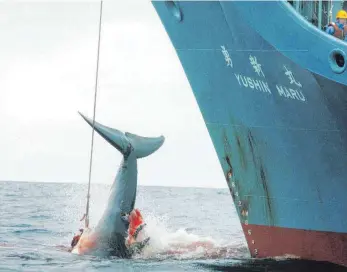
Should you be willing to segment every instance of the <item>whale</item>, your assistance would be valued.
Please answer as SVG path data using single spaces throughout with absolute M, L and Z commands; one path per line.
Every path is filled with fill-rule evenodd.
M 90 126 L 94 127 L 95 131 L 123 155 L 122 161 L 119 167 L 118 172 L 111 187 L 106 207 L 101 218 L 93 229 L 87 228 L 83 233 L 77 244 L 71 252 L 82 255 L 85 254 L 91 254 L 107 256 L 114 256 L 122 258 L 130 258 L 135 251 L 126 245 L 126 238 L 128 234 L 129 222 L 126 218 L 135 207 L 137 188 L 137 160 L 149 156 L 160 148 L 163 144 L 165 139 L 164 136 L 154 137 L 144 137 L 126 132 L 122 132 L 116 129 L 105 126 L 88 118 L 79 112 L 82 117 Z M 146 238 L 145 242 L 149 241 Z

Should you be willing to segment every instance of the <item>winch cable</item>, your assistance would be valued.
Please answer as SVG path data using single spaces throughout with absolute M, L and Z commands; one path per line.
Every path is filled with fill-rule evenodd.
M 81 220 L 85 219 L 85 228 L 89 228 L 89 217 L 90 197 L 90 189 L 91 181 L 92 165 L 93 159 L 94 139 L 95 124 L 96 104 L 98 86 L 98 82 L 99 64 L 100 47 L 101 31 L 102 17 L 102 13 L 103 1 L 101 1 L 100 6 L 99 30 L 98 43 L 97 57 L 96 74 L 95 86 L 94 103 L 93 120 L 91 145 L 90 160 L 89 175 L 88 188 L 87 197 L 86 212 L 84 216 Z

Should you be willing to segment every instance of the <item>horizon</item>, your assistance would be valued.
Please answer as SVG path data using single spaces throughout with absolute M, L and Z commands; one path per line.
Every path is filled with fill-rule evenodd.
M 59 182 L 51 181 L 43 181 L 45 182 L 39 181 L 26 181 L 8 180 L 0 180 L 0 183 L 27 183 L 47 184 L 62 184 L 69 185 L 74 184 L 79 185 L 83 185 L 87 186 L 89 184 L 86 182 L 67 182 L 63 181 Z M 180 188 L 185 189 L 183 188 L 198 189 L 217 189 L 215 190 L 221 189 L 229 191 L 229 187 L 201 187 L 197 186 L 191 187 L 192 186 L 187 186 L 161 185 L 150 185 L 144 184 L 146 185 L 138 185 L 138 187 L 156 187 L 175 188 Z M 90 186 L 97 185 L 108 186 L 109 188 L 112 184 L 113 183 L 107 184 L 109 183 L 101 183 L 95 182 L 90 184 L 92 185 Z

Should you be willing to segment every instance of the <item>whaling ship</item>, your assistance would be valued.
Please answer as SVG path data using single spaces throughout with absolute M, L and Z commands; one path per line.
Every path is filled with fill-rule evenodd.
M 251 255 L 255 257 L 266 257 L 291 255 L 306 259 L 328 261 L 347 266 L 347 76 L 346 65 L 347 43 L 325 33 L 322 28 L 330 21 L 334 21 L 335 11 L 345 7 L 342 1 L 173 1 L 158 2 L 153 4 L 174 46 L 192 88 L 215 148 L 238 213 Z

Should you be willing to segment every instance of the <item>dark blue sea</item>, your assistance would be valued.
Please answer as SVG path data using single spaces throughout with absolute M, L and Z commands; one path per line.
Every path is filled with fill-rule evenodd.
M 140 254 L 131 259 L 104 258 L 91 256 L 79 256 L 68 252 L 68 247 L 73 236 L 82 225 L 80 219 L 84 213 L 87 188 L 86 184 L 9 182 L 0 182 L 0 271 L 7 271 L 344 271 L 344 269 L 329 264 L 296 260 L 278 259 L 254 260 L 250 258 L 233 203 L 228 190 L 224 189 L 151 187 L 139 187 L 136 207 L 141 210 L 147 225 L 147 231 L 151 237 L 151 244 Z M 110 186 L 106 185 L 91 185 L 91 226 L 95 225 L 102 213 L 106 203 Z M 190 247 L 196 242 L 210 246 Z

